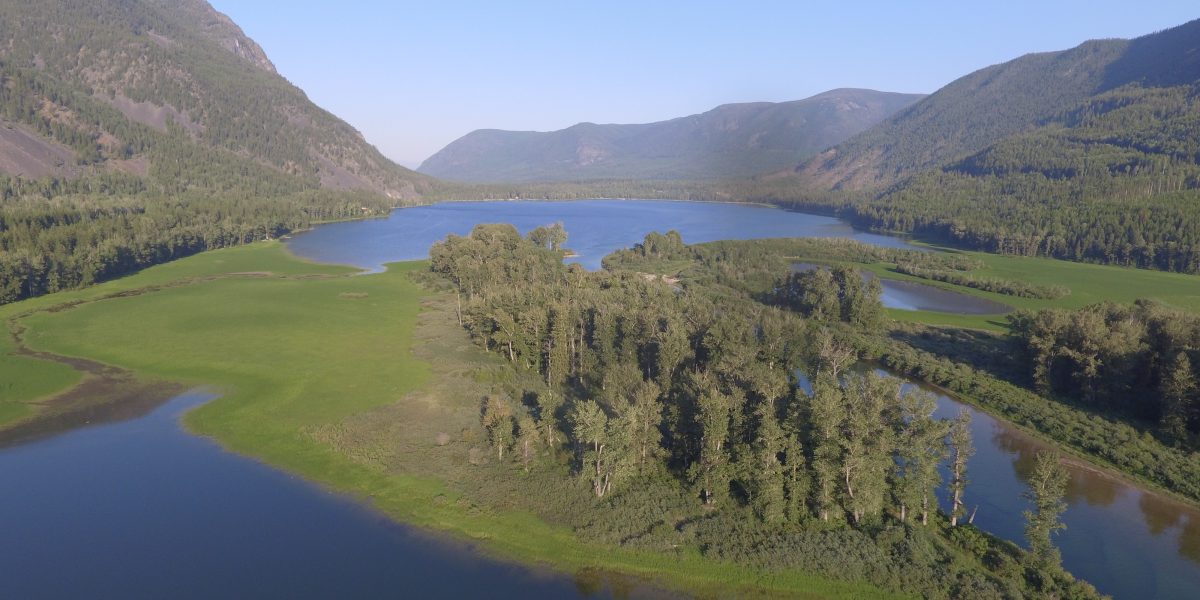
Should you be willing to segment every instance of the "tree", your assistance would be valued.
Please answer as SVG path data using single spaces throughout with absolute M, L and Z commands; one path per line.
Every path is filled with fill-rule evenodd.
M 542 436 L 539 427 L 531 416 L 524 414 L 517 420 L 517 428 L 518 432 L 515 445 L 518 456 L 526 473 L 529 472 L 531 463 L 538 453 Z
M 753 502 L 754 510 L 763 521 L 770 523 L 782 522 L 786 516 L 785 477 L 785 469 L 779 458 L 786 445 L 786 437 L 778 422 L 771 402 L 761 402 L 756 410 L 757 427 L 752 446 L 752 460 L 751 485 L 753 489 Z
M 842 371 L 858 358 L 856 349 L 837 340 L 828 329 L 822 329 L 818 334 L 816 343 L 817 357 L 817 371 L 823 371 L 829 374 L 834 381 L 838 380 Z
M 607 416 L 596 401 L 586 400 L 578 403 L 572 413 L 573 437 L 583 448 L 582 462 L 583 466 L 582 472 L 591 479 L 593 492 L 597 498 L 602 498 L 609 492 L 622 469 L 622 446 L 621 431 L 617 428 L 611 427 Z
M 493 394 L 485 397 L 482 415 L 482 423 L 488 433 L 493 446 L 497 450 L 498 459 L 502 461 L 505 449 L 511 444 L 513 433 L 513 414 L 511 402 L 507 397 Z
M 1033 504 L 1034 510 L 1023 512 L 1026 520 L 1025 534 L 1030 546 L 1030 554 L 1042 567 L 1059 566 L 1061 562 L 1060 553 L 1053 544 L 1052 537 L 1056 532 L 1066 528 L 1059 517 L 1066 508 L 1065 496 L 1069 475 L 1059 456 L 1052 453 L 1042 452 L 1037 454 L 1035 467 L 1029 482 L 1031 488 L 1022 495 Z
M 921 524 L 927 525 L 930 508 L 936 506 L 935 491 L 942 483 L 939 465 L 946 456 L 945 437 L 948 430 L 944 422 L 933 418 L 936 402 L 933 394 L 921 391 L 905 393 L 901 400 L 901 417 L 897 446 L 898 459 L 896 463 L 897 477 L 895 492 L 901 522 L 906 521 L 910 511 L 919 511 Z
M 888 414 L 899 392 L 899 380 L 873 375 L 849 377 L 845 387 L 846 409 L 841 431 L 842 465 L 844 503 L 855 524 L 861 524 L 866 518 L 882 513 L 887 486 L 887 477 L 893 464 L 893 447 L 891 419 Z
M 690 479 L 699 486 L 702 498 L 706 505 L 715 505 L 724 498 L 728 491 L 730 475 L 728 450 L 726 444 L 729 434 L 731 413 L 734 403 L 733 398 L 716 389 L 709 381 L 702 391 L 699 399 L 700 457 L 689 470 Z
M 1166 374 L 1161 385 L 1161 411 L 1160 423 L 1164 434 L 1170 439 L 1179 444 L 1187 440 L 1188 432 L 1187 426 L 1190 409 L 1196 393 L 1196 385 L 1190 361 L 1185 352 L 1178 352 L 1167 367 Z
M 967 475 L 967 467 L 970 457 L 974 454 L 974 450 L 970 428 L 971 418 L 970 413 L 964 408 L 951 425 L 950 434 L 951 456 L 951 479 L 950 486 L 952 507 L 950 518 L 952 527 L 957 526 L 960 520 L 965 514 L 963 495 L 968 482 Z
M 638 470 L 643 471 L 662 454 L 662 434 L 659 428 L 662 421 L 663 406 L 659 398 L 659 387 L 651 382 L 641 382 L 636 387 L 631 400 L 621 416 L 621 427 L 625 429 L 630 443 L 630 450 L 634 452 Z
M 544 431 L 542 439 L 549 448 L 553 449 L 558 442 L 559 435 L 557 421 L 557 412 L 564 402 L 561 397 L 548 388 L 538 393 L 536 401 L 538 409 L 538 416 L 539 424 Z
M 829 520 L 835 507 L 841 469 L 841 430 L 845 414 L 842 390 L 831 375 L 820 373 L 813 386 L 813 393 L 809 400 L 809 413 L 812 431 L 814 486 L 813 491 L 815 504 L 819 517 L 825 521 Z

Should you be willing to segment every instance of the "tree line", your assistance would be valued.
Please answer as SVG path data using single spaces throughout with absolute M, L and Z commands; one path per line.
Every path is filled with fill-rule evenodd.
M 1074 311 L 1051 309 L 1036 312 L 1022 311 L 1010 316 L 1011 338 L 1018 352 L 1018 360 L 1035 389 L 1042 393 L 1066 397 L 1094 408 L 1157 424 L 1160 435 L 1169 442 L 1185 448 L 1199 449 L 1200 419 L 1200 372 L 1196 367 L 1200 354 L 1200 318 L 1147 301 L 1140 301 L 1132 306 L 1102 303 Z
M 315 190 L 267 198 L 240 194 L 217 196 L 192 192 L 170 198 L 76 195 L 63 195 L 48 199 L 36 195 L 0 201 L 0 304 L 100 282 L 203 251 L 269 239 L 328 220 L 386 214 L 393 202 L 375 194 Z

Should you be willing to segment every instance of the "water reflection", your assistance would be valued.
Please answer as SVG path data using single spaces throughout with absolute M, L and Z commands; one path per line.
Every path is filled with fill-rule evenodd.
M 1065 462 L 1070 476 L 1066 497 L 1068 508 L 1062 517 L 1068 528 L 1056 538 L 1066 569 L 1118 599 L 1197 599 L 1200 588 L 1200 510 L 1166 496 L 1139 488 L 1122 478 L 1077 459 L 1067 458 Z M 972 414 L 972 428 L 977 452 L 970 460 L 966 499 L 969 509 L 978 509 L 975 524 L 985 530 L 1023 545 L 1024 511 L 1030 507 L 1023 496 L 1037 453 L 1054 450 L 1050 445 L 1021 430 L 951 398 L 943 389 L 907 382 L 903 389 L 922 388 L 937 395 L 936 417 L 950 419 L 964 409 Z M 890 373 L 868 365 L 859 365 L 858 372 Z M 950 506 L 943 490 L 939 498 L 944 511 Z M 801 387 L 812 392 L 808 381 L 801 377 Z
M 986 315 L 1004 314 L 1012 311 L 1012 307 L 995 301 L 916 282 L 880 278 L 882 290 L 881 301 L 885 307 L 906 310 L 921 310 L 955 314 Z M 807 271 L 822 266 L 813 263 L 798 262 L 791 265 L 795 271 Z M 876 279 L 876 275 L 869 271 L 862 271 L 863 280 Z

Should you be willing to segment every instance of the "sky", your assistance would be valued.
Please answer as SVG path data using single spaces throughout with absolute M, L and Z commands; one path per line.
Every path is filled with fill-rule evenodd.
M 306 92 L 314 102 L 349 122 L 388 157 L 411 168 L 457 138 L 480 128 L 549 131 L 583 122 L 642 123 L 695 114 L 729 102 L 797 100 L 842 86 L 927 94 L 972 71 L 1029 53 L 1065 49 L 1092 38 L 1134 37 L 1200 18 L 1200 6 L 1194 1 L 1079 0 L 918 2 L 831 1 L 827 2 L 591 0 L 461 2 L 452 0 L 405 1 L 209 0 L 262 46 L 281 74 Z

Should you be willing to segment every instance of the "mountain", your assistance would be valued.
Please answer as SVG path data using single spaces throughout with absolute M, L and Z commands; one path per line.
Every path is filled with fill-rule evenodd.
M 228 190 L 242 187 L 256 192 L 312 189 L 367 190 L 398 200 L 415 198 L 431 181 L 386 159 L 352 127 L 311 102 L 302 91 L 280 76 L 263 50 L 234 23 L 203 0 L 14 0 L 0 5 L 0 174 L 24 178 L 140 180 L 147 189 L 172 193 L 188 189 Z
M 1161 87 L 1192 84 L 1200 67 L 1200 55 L 1195 48 L 1200 37 L 1200 20 L 1133 40 L 1110 39 L 1089 41 L 1069 50 L 1032 54 L 976 71 L 953 82 L 879 124 L 801 164 L 795 171 L 804 183 L 812 187 L 856 190 L 885 186 L 920 171 L 963 159 L 1015 135 L 1064 126 L 1063 115 L 1090 100 L 1124 86 Z
M 449 144 L 418 167 L 420 172 L 446 179 L 467 182 L 511 182 L 628 179 L 687 180 L 745 177 L 785 168 L 879 122 L 883 118 L 919 100 L 923 96 L 841 88 L 796 102 L 727 104 L 701 114 L 647 124 L 604 124 L 583 123 L 555 132 L 526 132 L 479 129 Z
M 1066 51 L 1030 55 L 972 73 L 869 130 L 803 164 L 786 179 L 793 188 L 836 209 L 863 226 L 912 232 L 924 238 L 980 250 L 1200 273 L 1200 19 L 1131 40 L 1095 40 Z

